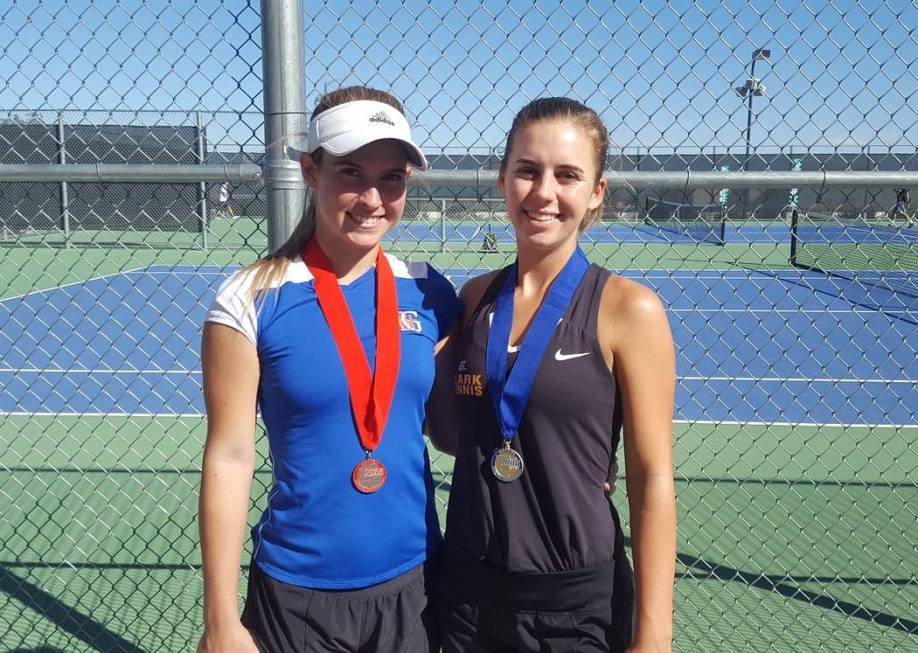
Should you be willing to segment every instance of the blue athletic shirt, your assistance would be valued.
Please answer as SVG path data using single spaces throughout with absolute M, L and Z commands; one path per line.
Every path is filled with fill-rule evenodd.
M 450 281 L 425 263 L 404 262 L 387 255 L 396 280 L 401 332 L 401 358 L 396 390 L 382 439 L 374 454 L 388 469 L 385 485 L 374 494 L 362 494 L 352 486 L 352 469 L 365 458 L 354 423 L 344 371 L 335 343 L 317 301 L 312 275 L 301 259 L 291 261 L 285 274 L 255 306 L 248 298 L 253 273 L 243 270 L 234 274 L 221 286 L 205 320 L 227 325 L 244 333 L 256 347 L 260 365 L 258 404 L 267 431 L 274 478 L 266 509 L 252 532 L 255 561 L 268 576 L 289 584 L 318 589 L 358 589 L 387 581 L 425 561 L 441 544 L 430 465 L 422 433 L 425 406 L 434 378 L 434 344 L 447 334 L 462 310 Z M 346 286 L 341 287 L 372 370 L 375 366 L 375 267 Z

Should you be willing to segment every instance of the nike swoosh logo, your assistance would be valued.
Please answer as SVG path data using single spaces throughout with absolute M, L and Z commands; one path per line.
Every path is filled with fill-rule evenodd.
M 557 361 L 561 362 L 582 357 L 590 355 L 590 352 L 569 354 L 562 354 L 560 347 L 555 353 L 554 357 Z

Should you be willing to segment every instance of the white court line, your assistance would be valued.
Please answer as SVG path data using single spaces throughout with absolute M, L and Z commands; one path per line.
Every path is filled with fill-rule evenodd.
M 612 272 L 621 276 L 629 274 L 652 278 L 676 278 L 693 279 L 700 278 L 748 280 L 751 274 L 764 274 L 756 271 L 751 271 L 747 273 L 739 273 L 735 271 L 725 271 L 721 273 L 717 273 L 710 270 L 700 270 L 696 273 L 689 270 L 679 270 L 667 271 L 654 268 L 629 268 Z M 222 272 L 220 266 L 210 266 L 209 270 L 202 272 L 197 269 L 177 269 L 181 266 L 175 266 L 171 271 L 164 271 L 160 270 L 149 272 L 143 274 L 159 275 L 225 274 L 231 274 L 242 267 L 234 267 L 230 271 Z M 477 276 L 493 270 L 489 268 L 481 268 L 465 269 L 449 267 L 442 267 L 437 269 L 453 276 Z M 158 267 L 165 264 L 155 264 L 147 267 Z M 131 272 L 143 271 L 142 268 Z M 765 274 L 772 279 L 772 274 Z
M 732 273 L 717 274 L 705 273 L 701 270 L 697 275 L 686 271 L 670 274 L 654 269 L 628 269 L 612 272 L 619 276 L 651 279 L 655 280 L 666 279 L 706 279 L 750 281 L 751 275 L 764 273 L 752 271 L 747 274 L 738 274 Z M 153 276 L 227 276 L 242 268 L 234 268 L 224 272 L 218 269 L 202 271 L 198 270 L 182 269 L 149 271 L 135 270 L 131 273 L 140 273 Z M 463 270 L 452 268 L 437 268 L 451 277 L 476 276 L 492 271 L 488 269 Z M 775 279 L 770 275 L 764 275 L 770 278 Z
M 882 424 L 872 423 L 827 423 L 807 422 L 745 421 L 689 420 L 680 420 L 673 420 L 673 424 L 708 425 L 763 426 L 808 427 L 866 428 L 875 429 L 918 429 L 918 424 L 892 424 L 886 423 Z
M 650 268 L 608 268 L 611 273 L 618 275 L 633 273 L 641 273 L 646 276 L 666 278 L 723 278 L 746 279 L 754 275 L 761 276 L 780 281 L 793 280 L 798 280 L 809 271 L 789 269 L 776 270 L 760 269 L 738 270 L 734 268 L 721 270 L 703 269 L 694 270 L 688 268 L 662 269 L 658 267 Z M 493 268 L 460 268 L 447 266 L 437 269 L 447 270 L 453 273 L 472 274 L 480 274 L 491 271 Z M 863 272 L 870 272 L 883 273 L 881 270 Z
M 55 286 L 40 290 L 32 291 L 19 295 L 7 297 L 0 299 L 0 304 L 9 301 L 23 298 L 34 295 L 39 295 L 55 291 L 74 286 L 83 285 L 90 282 L 112 277 L 117 276 L 130 274 L 146 269 L 141 267 L 123 271 L 121 271 L 89 278 L 85 280 L 73 282 L 59 286 Z
M 683 425 L 715 425 L 758 426 L 777 426 L 811 428 L 832 427 L 848 429 L 854 428 L 861 429 L 918 429 L 918 424 L 834 423 L 801 422 L 747 421 L 688 420 L 677 419 L 672 423 Z M 62 412 L 48 411 L 44 412 L 32 411 L 0 411 L 0 415 L 11 416 L 27 416 L 82 417 L 87 416 L 162 418 L 204 418 L 206 413 L 152 413 L 130 412 Z
M 136 417 L 159 418 L 163 417 L 174 418 L 201 418 L 205 417 L 205 413 L 167 413 L 113 412 L 80 412 L 32 411 L 0 411 L 0 415 L 13 416 L 56 416 L 75 417 L 94 416 L 117 417 Z
M 650 273 L 650 276 L 658 276 L 666 278 L 674 277 L 695 278 L 726 278 L 747 279 L 751 276 L 758 275 L 778 280 L 782 278 L 779 274 L 786 272 L 793 273 L 793 270 L 778 270 L 758 269 L 738 270 L 734 268 L 721 270 L 707 268 L 695 270 L 690 268 L 663 269 L 659 268 L 624 268 L 619 270 L 613 270 L 614 273 L 627 273 L 634 270 Z M 800 274 L 792 274 L 792 278 L 798 278 Z
M 754 270 L 743 271 L 732 269 L 719 271 L 710 269 L 704 269 L 694 270 L 686 268 L 669 269 L 651 268 L 626 268 L 615 271 L 618 273 L 627 273 L 633 270 L 638 270 L 647 273 L 651 276 L 657 276 L 665 278 L 677 277 L 694 278 L 702 277 L 717 278 L 727 278 L 731 277 L 739 279 L 745 279 L 754 274 L 763 274 L 772 275 Z
M 774 271 L 760 270 L 754 270 L 742 271 L 734 269 L 726 269 L 722 271 L 707 269 L 696 270 L 681 268 L 669 270 L 657 268 L 627 268 L 613 269 L 608 270 L 616 275 L 623 275 L 639 273 L 643 276 L 666 278 L 713 278 L 717 279 L 726 278 L 732 278 L 745 280 L 754 275 L 766 276 L 771 279 L 780 279 Z M 463 274 L 480 275 L 498 268 L 462 268 L 447 266 L 438 268 L 441 272 L 445 271 L 455 275 Z M 779 272 L 795 272 L 792 270 L 784 270 Z M 800 275 L 794 274 L 795 279 Z
M 870 384 L 870 383 L 918 385 L 918 380 L 906 379 L 843 378 L 821 377 L 768 377 L 716 376 L 678 376 L 678 380 L 685 381 L 713 381 L 724 382 L 729 381 L 752 382 L 801 382 L 806 383 L 817 382 Z M 201 370 L 194 369 L 186 370 L 173 370 L 99 369 L 71 369 L 49 368 L 0 368 L 0 373 L 85 374 L 134 374 L 175 375 L 186 376 L 204 374 Z
M 200 271 L 216 272 L 230 268 L 234 270 L 240 269 L 245 266 L 238 264 L 232 264 L 224 266 L 213 264 L 203 264 L 198 266 L 187 264 L 177 264 L 154 263 L 139 269 L 148 271 L 152 268 L 167 268 L 164 270 L 156 270 L 149 272 L 158 274 L 175 273 L 190 273 Z
M 738 308 L 734 309 L 704 308 L 669 308 L 665 310 L 670 313 L 708 313 L 713 314 L 720 313 L 737 314 L 748 313 L 781 314 L 785 313 L 792 314 L 854 314 L 875 315 L 879 314 L 876 310 L 854 307 L 847 309 L 822 309 L 802 307 L 798 308 Z M 918 318 L 918 312 L 904 309 L 883 309 L 882 314 L 901 314 L 906 315 L 915 314 Z
M 612 271 L 613 275 L 630 278 L 642 278 L 652 280 L 728 280 L 749 282 L 753 280 L 753 275 L 763 275 L 773 280 L 784 281 L 771 275 L 752 271 L 746 274 L 739 274 L 726 272 L 722 274 L 718 274 L 702 271 L 695 273 L 685 270 L 675 271 L 667 273 L 654 269 L 628 269 L 617 271 Z
M 105 369 L 72 369 L 50 368 L 4 368 L 0 367 L 0 373 L 39 373 L 46 374 L 61 373 L 68 374 L 72 373 L 93 374 L 154 374 L 161 375 L 165 374 L 172 375 L 198 375 L 202 374 L 202 370 L 154 370 L 118 369 L 119 370 Z
M 151 271 L 145 271 L 141 269 L 131 271 L 130 274 L 139 274 L 147 276 L 169 276 L 173 277 L 182 276 L 229 276 L 238 270 L 231 270 L 226 272 L 212 271 Z
M 716 376 L 679 376 L 678 380 L 695 381 L 730 381 L 753 382 L 802 382 L 806 383 L 817 382 L 870 384 L 870 383 L 918 385 L 918 381 L 907 379 L 878 379 L 807 377 L 738 377 Z

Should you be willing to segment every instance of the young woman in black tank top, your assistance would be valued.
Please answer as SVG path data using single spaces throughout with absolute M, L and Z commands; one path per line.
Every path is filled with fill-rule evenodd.
M 602 177 L 608 145 L 607 132 L 593 110 L 565 97 L 534 100 L 518 114 L 509 133 L 498 184 L 517 235 L 518 257 L 514 266 L 471 280 L 462 290 L 465 311 L 461 331 L 452 336 L 453 364 L 437 385 L 436 411 L 429 417 L 437 446 L 456 455 L 436 603 L 445 653 L 520 651 L 671 651 L 675 549 L 675 506 L 671 448 L 675 369 L 672 338 L 661 302 L 650 289 L 587 263 L 576 242 L 580 233 L 599 219 L 606 182 Z M 603 487 L 613 470 L 620 431 L 623 435 L 635 567 L 633 591 L 616 510 L 611 508 Z

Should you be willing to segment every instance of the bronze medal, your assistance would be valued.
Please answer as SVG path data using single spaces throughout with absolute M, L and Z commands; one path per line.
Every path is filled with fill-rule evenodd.
M 352 480 L 355 488 L 366 495 L 377 491 L 384 485 L 387 475 L 387 471 L 384 465 L 378 460 L 372 457 L 368 457 L 356 465 L 352 475 Z
M 366 495 L 382 488 L 387 476 L 387 470 L 383 464 L 370 456 L 380 443 L 394 395 L 398 374 L 400 354 L 400 332 L 396 282 L 390 266 L 380 246 L 376 259 L 377 304 L 376 315 L 376 366 L 372 372 L 333 267 L 314 236 L 305 246 L 302 257 L 315 279 L 315 289 L 319 305 L 327 321 L 345 372 L 356 430 L 362 448 L 366 453 L 366 459 L 357 464 L 352 473 L 352 483 L 357 490 Z
M 494 475 L 499 481 L 507 483 L 518 480 L 522 476 L 524 469 L 524 463 L 521 454 L 510 447 L 509 441 L 507 441 L 504 446 L 495 450 L 491 458 L 491 468 Z

